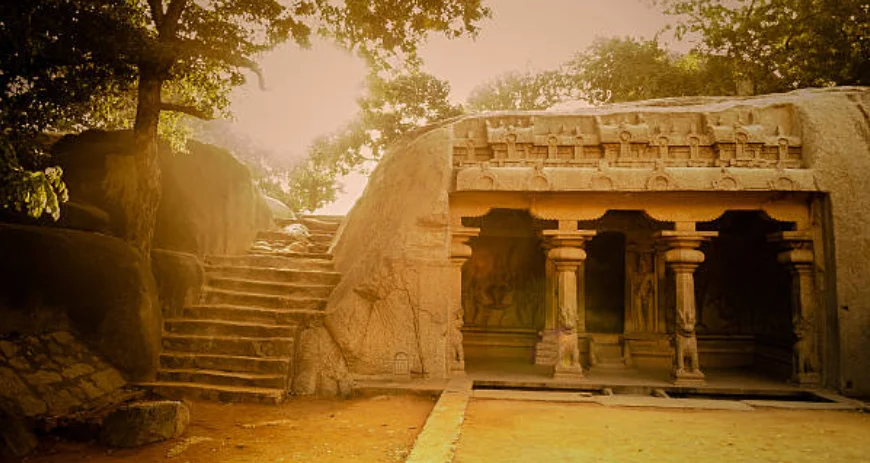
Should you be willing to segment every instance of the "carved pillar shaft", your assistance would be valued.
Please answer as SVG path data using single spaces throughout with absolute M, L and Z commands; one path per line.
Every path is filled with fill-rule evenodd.
M 685 384 L 692 385 L 704 383 L 704 376 L 700 369 L 695 327 L 697 319 L 697 312 L 695 300 L 694 270 L 704 261 L 704 254 L 698 249 L 704 241 L 716 235 L 716 232 L 697 232 L 692 230 L 680 231 L 664 231 L 659 234 L 668 247 L 665 257 L 668 267 L 673 271 L 675 280 L 675 296 L 674 363 L 672 375 L 675 384 Z
M 462 305 L 462 267 L 472 255 L 472 248 L 467 244 L 471 239 L 479 235 L 479 228 L 456 227 L 451 229 L 450 268 L 449 304 L 447 310 L 447 329 L 446 372 L 451 376 L 463 376 L 465 372 L 465 363 L 462 330 L 464 322 L 464 311 Z
M 783 249 L 778 256 L 778 261 L 788 267 L 792 276 L 791 294 L 792 320 L 794 339 L 791 381 L 802 386 L 817 386 L 820 382 L 820 355 L 818 347 L 816 331 L 817 319 L 817 302 L 814 278 L 814 254 L 812 248 L 812 236 L 807 232 L 782 232 L 771 236 L 770 239 L 780 243 Z
M 586 258 L 586 254 L 582 247 L 596 232 L 580 231 L 575 230 L 545 230 L 544 235 L 551 247 L 547 257 L 552 261 L 556 292 L 554 303 L 556 310 L 556 324 L 555 329 L 545 333 L 539 348 L 549 339 L 553 343 L 550 348 L 555 350 L 554 369 L 554 376 L 583 376 L 580 357 L 578 335 L 585 332 L 585 296 L 582 292 L 582 286 L 578 281 L 578 272 Z

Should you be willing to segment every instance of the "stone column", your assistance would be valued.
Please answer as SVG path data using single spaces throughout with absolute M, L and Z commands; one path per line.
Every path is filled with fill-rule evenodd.
M 689 224 L 678 224 L 677 231 L 662 231 L 659 236 L 668 247 L 665 253 L 665 261 L 674 274 L 675 280 L 675 331 L 673 340 L 675 353 L 672 377 L 675 385 L 696 385 L 704 383 L 704 375 L 700 369 L 695 327 L 697 318 L 695 294 L 694 271 L 706 258 L 699 248 L 703 242 L 717 235 L 717 232 L 699 232 L 694 230 L 694 223 Z
M 546 256 L 545 271 L 544 329 L 538 333 L 540 338 L 535 349 L 535 365 L 554 365 L 556 360 L 557 350 L 558 345 L 557 338 L 557 313 L 555 300 L 556 292 L 555 265 L 548 255 L 552 243 L 548 240 L 544 240 L 541 244 Z
M 548 239 L 551 248 L 548 253 L 548 257 L 553 263 L 556 290 L 555 305 L 557 314 L 556 340 L 556 356 L 553 377 L 583 377 L 583 372 L 580 357 L 578 336 L 585 333 L 585 296 L 582 292 L 582 285 L 578 285 L 578 273 L 586 257 L 583 247 L 588 240 L 595 235 L 595 231 L 582 231 L 563 226 L 560 222 L 560 230 L 543 230 L 544 237 Z
M 446 370 L 450 376 L 465 376 L 465 364 L 462 329 L 464 322 L 464 312 L 462 304 L 462 267 L 472 255 L 472 248 L 468 245 L 469 241 L 479 235 L 480 229 L 465 227 L 453 227 L 451 231 L 451 241 L 450 252 L 451 272 L 449 292 L 449 301 L 447 317 L 447 347 Z
M 771 241 L 780 243 L 782 250 L 778 255 L 778 261 L 788 267 L 792 276 L 791 294 L 792 320 L 794 339 L 791 382 L 800 386 L 811 387 L 820 385 L 820 355 L 818 347 L 816 331 L 817 319 L 817 301 L 814 280 L 814 254 L 812 248 L 812 236 L 806 231 L 776 233 L 768 237 Z

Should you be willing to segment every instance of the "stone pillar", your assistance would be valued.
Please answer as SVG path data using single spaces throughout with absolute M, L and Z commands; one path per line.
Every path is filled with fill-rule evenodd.
M 551 248 L 548 253 L 548 257 L 553 263 L 553 273 L 556 289 L 554 304 L 557 313 L 555 334 L 556 346 L 556 354 L 553 377 L 583 377 L 583 372 L 580 357 L 578 336 L 585 333 L 585 296 L 582 292 L 583 285 L 578 283 L 578 274 L 586 257 L 583 247 L 588 240 L 595 235 L 595 231 L 580 231 L 560 223 L 560 230 L 544 230 L 543 235 L 549 242 Z
M 673 339 L 675 355 L 672 376 L 675 385 L 696 385 L 704 383 L 704 375 L 700 369 L 695 328 L 697 317 L 695 294 L 694 271 L 704 261 L 705 255 L 698 249 L 703 242 L 718 234 L 715 232 L 699 232 L 694 230 L 694 223 L 689 224 L 678 224 L 677 231 L 662 231 L 659 236 L 668 247 L 665 253 L 665 261 L 674 274 L 675 282 L 675 331 Z
M 541 244 L 546 256 L 545 267 L 545 274 L 544 329 L 538 334 L 540 338 L 535 349 L 535 365 L 555 365 L 558 346 L 557 335 L 558 320 L 555 300 L 556 296 L 556 290 L 555 265 L 548 255 L 552 243 L 548 240 L 544 240 Z
M 792 276 L 791 292 L 792 320 L 794 339 L 791 382 L 801 386 L 811 387 L 820 385 L 820 355 L 817 340 L 816 328 L 817 324 L 817 302 L 814 279 L 814 254 L 812 248 L 812 236 L 806 231 L 776 233 L 768 237 L 771 241 L 780 243 L 782 250 L 778 255 L 778 261 L 788 267 Z
M 450 376 L 465 376 L 465 364 L 462 329 L 464 322 L 464 312 L 462 304 L 462 267 L 472 255 L 472 248 L 468 245 L 469 241 L 479 235 L 480 229 L 465 227 L 453 227 L 451 231 L 451 241 L 450 252 L 451 272 L 449 292 L 449 301 L 447 317 L 447 347 L 446 370 Z

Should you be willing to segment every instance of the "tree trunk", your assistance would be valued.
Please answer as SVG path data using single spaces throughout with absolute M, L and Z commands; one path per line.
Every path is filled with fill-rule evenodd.
M 161 95 L 164 74 L 153 64 L 146 63 L 139 66 L 138 104 L 134 130 L 134 140 L 137 146 L 135 157 L 136 181 L 133 194 L 129 196 L 125 205 L 125 239 L 140 252 L 143 259 L 149 262 L 151 245 L 161 193 L 161 175 L 158 154 L 157 131 L 159 119 Z

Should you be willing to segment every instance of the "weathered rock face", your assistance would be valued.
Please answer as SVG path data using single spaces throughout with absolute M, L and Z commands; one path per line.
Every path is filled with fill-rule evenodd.
M 132 379 L 150 378 L 155 372 L 159 353 L 162 319 L 151 274 L 136 251 L 120 239 L 93 233 L 53 228 L 0 224 L 0 274 L 5 275 L 0 281 L 0 308 L 9 315 L 0 326 L 0 333 L 19 332 L 30 333 L 65 325 L 66 319 L 82 339 Z
M 135 447 L 174 438 L 182 434 L 189 422 L 190 416 L 189 409 L 184 403 L 176 401 L 150 401 L 146 402 L 137 402 L 119 407 L 106 416 L 102 423 L 100 442 L 106 445 L 114 447 Z
M 270 228 L 271 212 L 264 198 L 254 184 L 249 170 L 225 150 L 195 142 L 190 145 L 190 153 L 161 152 L 163 190 L 153 245 L 158 248 L 192 253 L 201 256 L 205 254 L 241 254 L 247 250 L 259 230 Z
M 298 336 L 296 354 L 294 361 L 295 373 L 292 383 L 292 392 L 296 395 L 317 395 L 329 397 L 347 397 L 352 394 L 353 384 L 343 357 L 340 350 L 328 331 L 323 326 L 303 329 Z
M 194 304 L 200 297 L 202 286 L 205 282 L 203 265 L 195 255 L 181 252 L 156 249 L 151 252 L 151 264 L 157 287 L 160 304 L 164 318 L 179 317 L 186 305 Z
M 862 88 L 841 88 L 745 98 L 701 98 L 660 100 L 584 110 L 569 114 L 541 113 L 504 113 L 464 117 L 410 136 L 388 154 L 373 173 L 367 189 L 349 215 L 334 249 L 336 268 L 345 275 L 329 300 L 327 324 L 356 376 L 390 376 L 404 369 L 418 375 L 446 376 L 447 307 L 450 303 L 450 231 L 453 203 L 461 192 L 467 218 L 486 214 L 496 194 L 513 209 L 529 209 L 556 190 L 570 194 L 593 191 L 600 199 L 614 191 L 632 191 L 636 197 L 666 199 L 659 191 L 710 192 L 737 201 L 763 191 L 799 192 L 808 198 L 802 225 L 813 231 L 814 275 L 818 296 L 816 318 L 796 331 L 812 329 L 820 342 L 824 385 L 855 394 L 870 395 L 870 364 L 864 354 L 870 349 L 870 265 L 866 258 L 870 252 L 870 147 L 870 91 Z M 711 141 L 730 136 L 729 159 L 719 158 Z M 673 210 L 704 207 L 692 204 L 667 205 Z M 478 156 L 493 157 L 497 145 L 499 161 L 481 162 Z M 524 121 L 522 126 L 511 127 L 511 118 Z M 568 200 L 552 207 L 574 208 Z M 606 212 L 607 200 L 593 206 Z M 644 209 L 646 204 L 641 201 L 632 209 Z
M 347 218 L 334 251 L 336 269 L 345 275 L 330 297 L 326 322 L 344 354 L 351 372 L 361 376 L 392 376 L 397 365 L 403 372 L 435 377 L 445 377 L 445 358 L 447 323 L 447 294 L 443 289 L 448 285 L 449 265 L 447 249 L 448 237 L 448 194 L 451 176 L 450 131 L 445 128 L 436 128 L 408 143 L 397 147 L 383 159 L 371 177 L 367 189 Z
M 130 201 L 135 200 L 135 180 L 137 172 L 134 160 L 135 153 L 132 132 L 126 131 L 107 132 L 95 130 L 76 135 L 65 136 L 52 147 L 52 154 L 64 171 L 63 178 L 69 190 L 71 201 L 62 207 L 60 226 L 69 228 L 107 233 L 117 236 L 125 236 L 125 214 L 135 213 L 136 208 L 130 208 Z
M 225 150 L 209 145 L 193 142 L 188 153 L 175 153 L 161 146 L 160 159 L 163 188 L 154 239 L 154 247 L 198 254 L 238 254 L 245 250 L 260 229 L 269 228 L 271 212 L 265 199 L 254 184 L 249 170 Z M 95 130 L 64 137 L 52 147 L 53 155 L 64 170 L 64 179 L 70 191 L 70 202 L 63 206 L 59 226 L 124 236 L 124 214 L 135 213 L 136 207 L 129 207 L 129 201 L 134 199 L 137 172 L 133 157 L 135 153 L 131 131 L 108 132 Z

